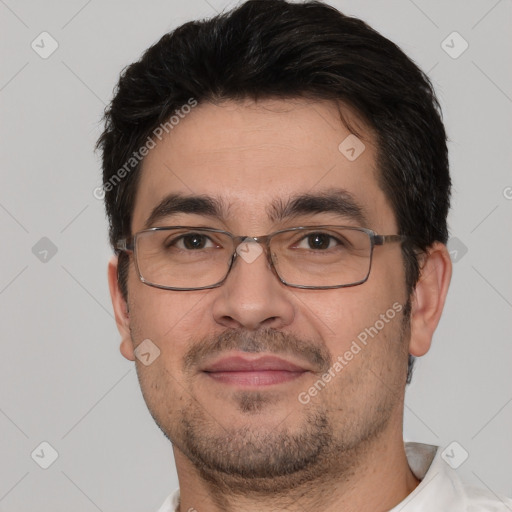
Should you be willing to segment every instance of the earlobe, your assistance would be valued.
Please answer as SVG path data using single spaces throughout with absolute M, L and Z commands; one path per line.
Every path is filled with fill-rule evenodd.
M 433 334 L 439 322 L 444 306 L 452 274 L 452 265 L 449 253 L 444 244 L 437 242 L 426 251 L 421 266 L 420 277 L 416 285 L 412 298 L 411 325 L 411 336 L 409 348 L 410 355 L 421 356 L 428 352 L 431 345 Z
M 121 337 L 120 351 L 125 358 L 132 361 L 135 359 L 133 345 L 130 330 L 130 318 L 127 303 L 120 289 L 117 276 L 118 258 L 115 254 L 110 260 L 108 264 L 108 279 L 111 298 L 115 316 L 116 323 Z

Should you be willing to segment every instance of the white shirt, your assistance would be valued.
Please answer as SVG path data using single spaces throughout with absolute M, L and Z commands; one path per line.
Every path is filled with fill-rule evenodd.
M 467 486 L 462 483 L 457 474 L 441 457 L 441 450 L 435 446 L 409 442 L 404 445 L 409 466 L 420 483 L 404 500 L 388 512 L 512 512 L 512 499 L 497 496 L 490 491 Z M 168 497 L 158 512 L 175 512 L 178 506 L 179 498 L 179 489 Z

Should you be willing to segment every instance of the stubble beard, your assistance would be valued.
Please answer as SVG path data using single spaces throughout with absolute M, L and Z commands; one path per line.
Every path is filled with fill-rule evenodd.
M 193 464 L 203 479 L 219 491 L 226 493 L 283 496 L 299 486 L 318 486 L 318 482 L 348 480 L 388 425 L 398 402 L 395 394 L 382 391 L 379 399 L 369 407 L 362 407 L 359 417 L 349 413 L 341 424 L 320 400 L 310 402 L 295 425 L 289 426 L 285 417 L 280 423 L 271 425 L 257 425 L 257 414 L 273 406 L 274 398 L 270 392 L 240 391 L 231 395 L 237 408 L 247 419 L 245 426 L 236 428 L 221 424 L 196 400 L 192 399 L 172 415 L 181 414 L 181 420 L 170 425 L 169 417 L 152 414 L 157 424 L 176 449 L 180 450 Z M 263 335 L 243 334 L 242 338 L 236 332 L 220 336 L 212 347 L 216 350 L 237 347 L 248 352 L 271 351 L 287 346 L 304 348 L 312 345 L 305 342 L 294 343 L 295 339 L 278 332 L 268 331 Z M 324 351 L 308 354 L 309 359 L 330 366 L 332 362 Z M 348 382 L 349 390 L 363 384 L 357 376 Z M 189 354 L 189 365 L 200 357 L 200 351 Z M 400 333 L 399 345 L 404 346 L 405 320 Z M 353 406 L 353 399 L 339 404 L 341 409 Z

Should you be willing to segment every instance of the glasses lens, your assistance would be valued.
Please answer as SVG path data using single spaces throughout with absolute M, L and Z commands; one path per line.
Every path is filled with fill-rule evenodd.
M 143 281 L 149 284 L 173 288 L 200 288 L 215 285 L 224 279 L 228 271 L 233 251 L 233 241 L 228 235 L 200 229 L 181 228 L 179 229 L 151 230 L 139 233 L 136 239 L 136 253 L 138 269 Z
M 276 271 L 287 284 L 296 286 L 329 287 L 354 285 L 365 281 L 369 274 L 371 258 L 371 239 L 368 233 L 357 229 L 343 228 L 306 228 L 298 230 L 284 232 L 277 235 L 272 239 L 271 252 Z
M 364 282 L 367 278 L 370 270 L 371 256 L 371 238 L 369 234 L 356 228 L 301 228 L 283 232 L 273 236 L 271 240 L 270 250 L 275 268 L 281 279 L 289 285 L 308 287 L 334 287 L 355 285 Z M 222 282 L 227 275 L 234 251 L 234 240 L 227 234 L 199 228 L 152 229 L 137 234 L 135 248 L 138 271 L 144 282 L 151 285 L 177 289 L 189 289 L 210 287 Z

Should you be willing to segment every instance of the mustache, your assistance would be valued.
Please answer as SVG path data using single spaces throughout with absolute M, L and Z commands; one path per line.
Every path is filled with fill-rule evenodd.
M 302 339 L 294 335 L 267 328 L 256 331 L 248 331 L 244 329 L 230 329 L 218 335 L 201 339 L 193 343 L 184 358 L 184 370 L 190 370 L 197 366 L 204 358 L 214 356 L 221 353 L 232 350 L 250 353 L 268 353 L 281 356 L 292 355 L 303 359 L 310 363 L 314 368 L 318 368 L 318 373 L 325 373 L 332 365 L 332 357 L 326 347 L 313 340 Z

